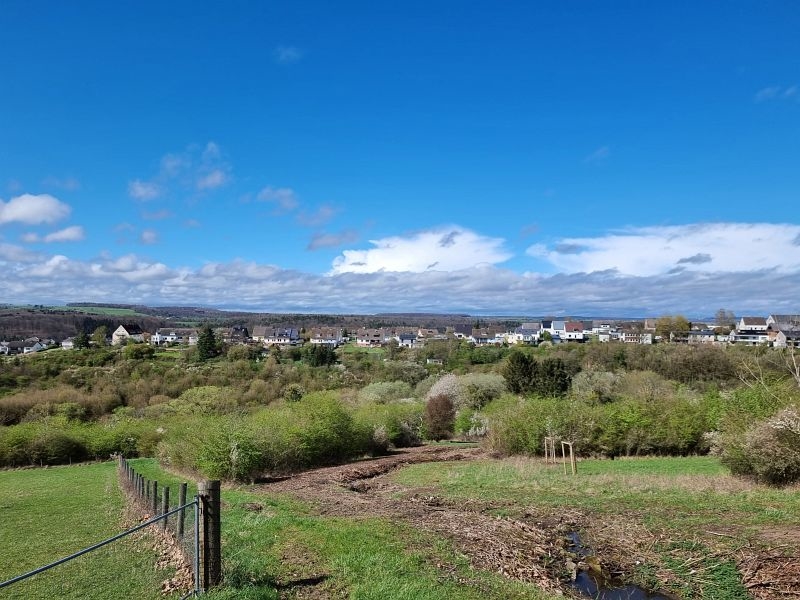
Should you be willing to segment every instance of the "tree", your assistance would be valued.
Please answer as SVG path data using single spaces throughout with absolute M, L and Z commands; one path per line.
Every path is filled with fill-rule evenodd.
M 656 335 L 665 340 L 670 340 L 674 334 L 680 334 L 688 332 L 691 328 L 690 322 L 683 315 L 676 315 L 674 316 L 663 316 L 657 319 L 655 329 Z
M 721 308 L 716 311 L 715 316 L 715 323 L 717 327 L 723 328 L 727 328 L 731 329 L 735 326 L 736 320 L 735 314 L 731 311 Z
M 503 373 L 507 383 L 508 388 L 511 392 L 519 394 L 528 391 L 532 373 L 532 359 L 527 355 L 519 351 L 512 351 L 504 368 Z
M 316 344 L 304 347 L 304 357 L 306 361 L 310 366 L 315 367 L 330 365 L 335 364 L 337 357 L 333 348 L 326 344 Z
M 108 330 L 106 326 L 101 325 L 96 328 L 93 333 L 91 337 L 91 342 L 95 345 L 99 347 L 105 346 L 106 342 L 107 334 Z
M 425 414 L 425 422 L 428 438 L 435 440 L 449 439 L 454 434 L 455 416 L 455 410 L 454 405 L 449 396 L 442 394 L 431 396 L 426 405 Z
M 210 326 L 211 325 L 205 325 L 199 333 L 197 346 L 198 358 L 201 362 L 217 356 L 218 352 L 216 336 Z
M 76 349 L 85 349 L 89 347 L 90 343 L 89 336 L 83 331 L 81 331 L 75 336 L 73 344 Z

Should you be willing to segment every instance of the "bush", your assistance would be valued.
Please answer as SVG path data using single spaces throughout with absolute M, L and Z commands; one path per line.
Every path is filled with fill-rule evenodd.
M 361 403 L 380 403 L 384 404 L 393 401 L 411 397 L 412 393 L 411 387 L 406 381 L 393 381 L 391 382 L 378 382 L 367 385 L 358 392 L 358 401 Z
M 437 441 L 451 438 L 454 432 L 455 416 L 455 410 L 453 402 L 448 394 L 434 394 L 427 401 L 425 412 L 425 420 L 426 434 L 428 438 Z
M 747 476 L 768 484 L 783 485 L 800 481 L 800 413 L 796 405 L 792 405 L 777 412 L 774 416 L 758 422 L 742 436 L 730 436 L 722 441 L 722 460 L 735 474 Z
M 416 446 L 421 443 L 424 408 L 424 404 L 420 402 L 407 400 L 389 403 L 368 403 L 359 407 L 354 416 L 357 422 L 361 423 L 375 431 L 382 430 L 389 444 L 398 448 Z

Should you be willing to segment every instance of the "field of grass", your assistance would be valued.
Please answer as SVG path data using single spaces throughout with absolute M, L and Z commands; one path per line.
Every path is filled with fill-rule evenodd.
M 59 310 L 71 311 L 89 314 L 105 316 L 132 317 L 141 317 L 150 316 L 128 308 L 101 307 L 91 306 L 67 306 L 63 307 L 52 307 Z
M 120 532 L 131 524 L 123 523 L 124 501 L 118 483 L 115 463 L 107 463 L 0 472 L 0 581 L 4 581 L 66 556 Z M 156 558 L 145 535 L 136 539 L 126 538 L 89 554 L 1 590 L 0 595 L 4 600 L 29 600 L 33 598 L 63 598 L 92 600 L 165 598 L 160 592 L 160 583 L 171 576 L 169 572 L 153 569 Z
M 478 572 L 470 569 L 467 558 L 457 554 L 448 543 L 425 532 L 402 526 L 381 518 L 363 519 L 334 518 L 318 515 L 306 504 L 278 495 L 265 496 L 242 488 L 222 490 L 224 510 L 222 522 L 224 586 L 207 596 L 214 599 L 258 600 L 300 595 L 306 586 L 315 585 L 315 592 L 358 599 L 431 600 L 484 600 L 488 597 L 497 598 L 543 600 L 552 598 L 531 585 L 510 581 L 494 573 Z M 177 485 L 182 479 L 161 470 L 155 460 L 143 459 L 131 461 L 137 471 L 149 478 L 157 478 L 161 485 Z M 452 564 L 455 574 L 446 575 L 435 567 L 439 563 Z
M 615 460 L 589 460 L 578 462 L 578 476 L 565 475 L 561 465 L 549 465 L 539 460 L 513 459 L 460 463 L 433 463 L 412 465 L 394 474 L 395 481 L 411 489 L 418 488 L 458 501 L 478 500 L 490 503 L 499 514 L 516 516 L 526 512 L 570 518 L 581 514 L 581 527 L 590 544 L 608 545 L 613 553 L 615 544 L 629 543 L 629 551 L 649 557 L 650 564 L 639 572 L 639 583 L 648 587 L 657 587 L 655 571 L 661 572 L 657 580 L 669 579 L 673 591 L 687 598 L 699 597 L 723 600 L 750 597 L 740 580 L 735 563 L 745 546 L 750 550 L 767 541 L 759 536 L 765 527 L 789 531 L 800 526 L 800 494 L 797 487 L 781 489 L 757 485 L 734 477 L 712 457 L 646 458 Z

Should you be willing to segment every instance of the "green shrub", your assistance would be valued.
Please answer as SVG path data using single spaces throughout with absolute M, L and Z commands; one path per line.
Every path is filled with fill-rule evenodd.
M 411 397 L 412 393 L 411 387 L 406 381 L 393 381 L 391 382 L 378 382 L 367 385 L 358 392 L 358 401 L 363 404 L 370 403 L 387 403 L 393 401 Z
M 789 484 L 800 480 L 800 411 L 793 405 L 779 411 L 771 417 L 756 423 L 743 435 L 729 435 L 723 442 L 722 461 L 736 474 L 748 476 L 765 483 L 780 485 Z

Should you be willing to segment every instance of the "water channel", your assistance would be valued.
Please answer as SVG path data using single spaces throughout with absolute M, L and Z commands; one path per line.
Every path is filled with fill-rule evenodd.
M 596 600 L 675 600 L 671 597 L 657 592 L 650 592 L 638 586 L 624 584 L 604 575 L 601 570 L 599 562 L 590 548 L 583 544 L 577 532 L 573 532 L 568 535 L 570 552 L 576 555 L 575 577 L 570 585 L 583 595 Z

